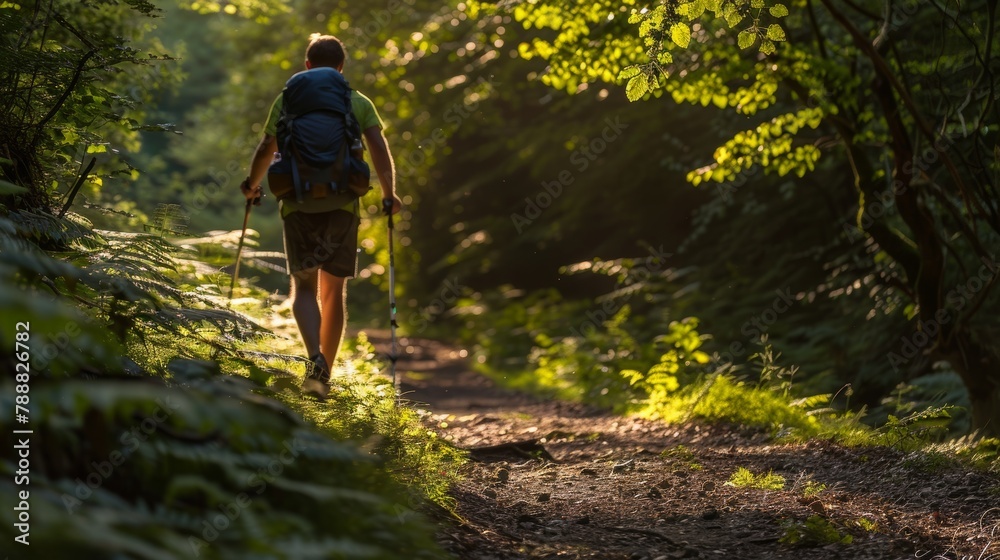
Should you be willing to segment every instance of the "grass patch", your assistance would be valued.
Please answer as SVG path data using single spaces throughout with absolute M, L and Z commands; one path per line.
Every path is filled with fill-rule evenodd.
M 250 361 L 232 373 L 246 375 L 247 371 L 262 370 L 273 374 L 257 380 L 268 386 L 276 399 L 299 414 L 331 439 L 355 442 L 364 452 L 376 458 L 384 470 L 396 481 L 407 488 L 412 503 L 428 500 L 451 510 L 452 503 L 446 492 L 457 479 L 457 470 L 466 460 L 466 455 L 423 426 L 416 410 L 403 406 L 397 406 L 391 380 L 380 372 L 384 367 L 364 332 L 359 333 L 356 338 L 345 340 L 336 364 L 331 372 L 333 385 L 326 399 L 321 400 L 302 392 L 300 388 L 305 371 L 305 362 L 289 355 L 299 349 L 294 324 L 289 322 L 291 309 L 285 306 L 260 313 L 259 319 L 266 325 L 282 325 L 273 338 L 243 344 L 242 349 Z
M 954 456 L 932 449 L 913 451 L 904 458 L 901 464 L 904 467 L 929 473 L 941 473 L 955 467 L 960 466 L 960 461 Z
M 818 483 L 810 480 L 805 483 L 802 494 L 806 498 L 811 498 L 815 497 L 827 489 L 826 485 L 822 483 Z
M 860 517 L 852 522 L 852 523 L 866 532 L 870 533 L 877 532 L 879 528 L 878 523 L 865 517 Z
M 661 452 L 660 456 L 667 459 L 689 462 L 695 460 L 695 456 L 685 445 L 678 445 L 671 448 L 669 448 Z
M 785 483 L 785 478 L 770 471 L 768 473 L 756 475 L 751 471 L 743 467 L 739 467 L 731 476 L 729 480 L 726 484 L 737 488 L 753 488 L 767 490 L 783 490 Z
M 696 459 L 695 455 L 684 445 L 679 445 L 665 450 L 659 455 L 663 458 L 676 463 L 682 464 L 693 470 L 701 470 L 703 467 Z
M 344 368 L 335 379 L 335 385 L 326 400 L 319 400 L 288 390 L 281 393 L 280 399 L 310 422 L 335 439 L 356 441 L 367 452 L 378 457 L 387 471 L 396 479 L 407 486 L 415 498 L 429 500 L 450 509 L 452 505 L 446 491 L 458 479 L 457 470 L 466 461 L 466 455 L 423 426 L 414 409 L 396 406 L 391 381 L 379 373 L 379 364 L 373 360 L 374 349 L 362 333 L 352 345 L 353 351 L 345 357 Z
M 813 515 L 802 521 L 788 521 L 783 524 L 784 530 L 783 535 L 779 538 L 779 542 L 797 547 L 815 547 L 838 543 L 849 544 L 854 540 L 850 534 L 843 534 L 827 519 L 819 515 Z

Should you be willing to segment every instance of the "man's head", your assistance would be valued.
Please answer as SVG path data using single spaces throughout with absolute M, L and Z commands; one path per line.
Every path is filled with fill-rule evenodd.
M 306 50 L 306 68 L 328 67 L 333 68 L 339 71 L 342 70 L 346 57 L 346 53 L 342 42 L 337 38 L 331 35 L 316 34 L 311 35 L 309 44 Z

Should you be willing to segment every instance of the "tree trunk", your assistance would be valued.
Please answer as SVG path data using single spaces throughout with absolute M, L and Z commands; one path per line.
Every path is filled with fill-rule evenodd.
M 1000 437 L 1000 353 L 997 348 L 989 343 L 989 338 L 982 340 L 972 328 L 965 327 L 954 333 L 949 351 L 941 354 L 941 358 L 947 360 L 959 375 L 968 391 L 971 407 L 971 428 L 978 431 L 980 436 Z

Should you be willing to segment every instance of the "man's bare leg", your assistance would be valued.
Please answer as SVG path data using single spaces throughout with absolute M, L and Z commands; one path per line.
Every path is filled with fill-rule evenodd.
M 319 269 L 311 269 L 293 274 L 292 279 L 293 314 L 307 351 L 307 355 L 311 358 L 320 353 L 320 343 L 321 315 L 317 301 L 318 281 Z
M 319 274 L 319 280 L 321 308 L 320 346 L 328 364 L 333 365 L 338 354 L 340 346 L 344 336 L 346 325 L 346 279 L 321 270 Z

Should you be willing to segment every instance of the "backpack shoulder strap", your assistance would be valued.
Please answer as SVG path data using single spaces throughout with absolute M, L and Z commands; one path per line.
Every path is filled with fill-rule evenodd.
M 282 105 L 279 120 L 279 129 L 283 134 L 278 147 L 280 153 L 289 160 L 292 183 L 294 190 L 296 201 L 300 203 L 304 202 L 304 196 L 298 164 L 298 153 L 292 140 L 294 123 L 296 115 L 289 110 L 289 104 L 286 99 L 287 87 L 282 91 Z
M 338 184 L 338 189 L 347 189 L 350 169 L 350 161 L 353 156 L 354 142 L 361 142 L 359 131 L 359 126 L 353 113 L 352 90 L 348 87 L 345 93 L 345 100 L 348 110 L 343 115 L 345 123 L 345 137 L 341 147 L 341 162 L 342 168 L 340 181 Z

